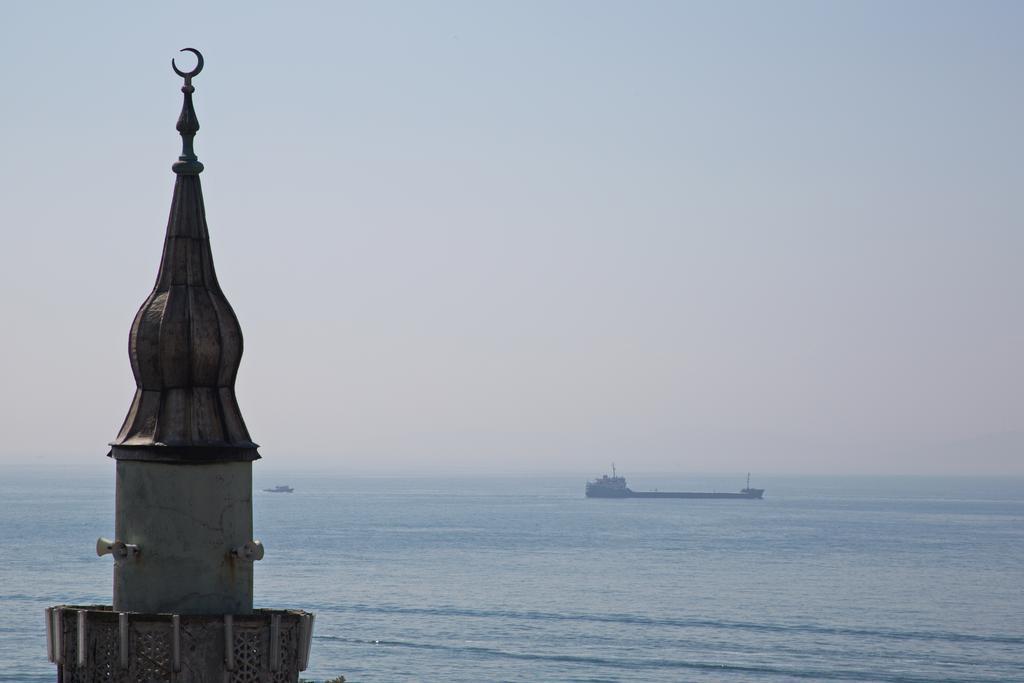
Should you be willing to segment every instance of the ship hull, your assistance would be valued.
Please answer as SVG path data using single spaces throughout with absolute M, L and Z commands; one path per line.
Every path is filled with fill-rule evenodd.
M 762 499 L 764 491 L 755 489 L 749 492 L 730 493 L 706 492 L 671 492 L 649 491 L 640 492 L 627 489 L 623 491 L 612 492 L 587 490 L 585 496 L 593 498 L 654 498 L 677 499 Z
M 631 498 L 661 498 L 694 499 L 761 499 L 763 496 L 763 492 L 755 493 L 683 492 L 660 492 L 656 491 L 636 492 L 631 491 L 626 497 Z

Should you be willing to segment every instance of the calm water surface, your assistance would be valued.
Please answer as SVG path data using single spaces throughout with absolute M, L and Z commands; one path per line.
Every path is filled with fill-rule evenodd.
M 1024 479 L 755 478 L 768 491 L 764 501 L 588 500 L 581 495 L 585 476 L 550 478 L 359 478 L 319 473 L 280 475 L 256 463 L 257 488 L 288 482 L 295 494 L 254 494 L 257 535 L 267 545 L 267 558 L 256 565 L 257 606 L 304 608 L 318 613 L 309 680 L 345 674 L 351 682 L 415 681 L 1024 681 Z M 42 609 L 50 604 L 110 602 L 111 560 L 94 556 L 94 539 L 113 531 L 113 466 L 99 457 L 91 466 L 50 472 L 30 467 L 8 468 L 0 479 L 0 641 L 1 681 L 53 681 L 55 669 L 46 661 Z M 738 490 L 742 478 L 630 476 L 632 488 Z

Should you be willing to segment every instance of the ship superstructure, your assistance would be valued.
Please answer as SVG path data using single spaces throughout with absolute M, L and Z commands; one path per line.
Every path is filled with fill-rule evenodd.
M 618 476 L 613 462 L 612 467 L 612 476 L 604 475 L 593 481 L 587 482 L 585 491 L 587 497 L 623 498 L 628 497 L 633 493 L 626 485 L 626 481 L 624 477 Z

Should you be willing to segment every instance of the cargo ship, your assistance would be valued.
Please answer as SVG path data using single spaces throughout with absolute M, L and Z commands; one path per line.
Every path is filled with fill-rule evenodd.
M 625 478 L 617 475 L 614 464 L 612 464 L 612 476 L 605 475 L 586 484 L 585 495 L 589 498 L 654 498 L 699 499 L 763 499 L 764 489 L 750 488 L 750 473 L 747 474 L 747 486 L 738 492 L 672 492 L 650 491 L 633 491 L 627 487 Z

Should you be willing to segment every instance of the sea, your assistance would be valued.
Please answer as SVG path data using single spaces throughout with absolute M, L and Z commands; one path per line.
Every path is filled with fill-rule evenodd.
M 256 489 L 291 484 L 294 494 L 254 492 L 256 536 L 266 545 L 266 558 L 256 564 L 256 606 L 310 610 L 317 614 L 311 661 L 303 679 L 320 681 L 342 675 L 350 682 L 444 681 L 449 682 L 530 681 L 614 682 L 745 681 L 1024 682 L 1024 478 L 806 477 L 755 476 L 752 485 L 767 489 L 764 500 L 587 500 L 582 493 L 589 472 L 559 476 L 354 476 L 344 472 L 271 470 L 255 464 Z M 43 608 L 55 604 L 110 603 L 112 560 L 95 556 L 95 538 L 113 534 L 114 465 L 101 457 L 82 467 L 5 466 L 0 475 L 0 681 L 55 681 L 55 669 L 45 658 Z M 744 475 L 626 474 L 633 489 L 734 491 L 744 486 Z

